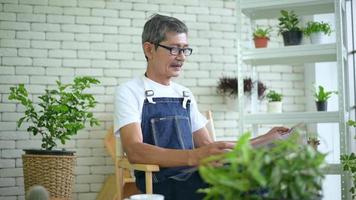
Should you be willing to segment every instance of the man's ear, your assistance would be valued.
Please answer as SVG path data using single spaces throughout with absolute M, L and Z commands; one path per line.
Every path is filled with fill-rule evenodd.
M 144 42 L 143 44 L 143 48 L 145 56 L 149 59 L 151 59 L 153 54 L 153 51 L 155 51 L 155 47 L 152 43 L 148 42 Z

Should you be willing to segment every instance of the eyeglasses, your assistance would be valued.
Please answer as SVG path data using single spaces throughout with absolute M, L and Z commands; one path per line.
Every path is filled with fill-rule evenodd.
M 193 49 L 191 48 L 187 48 L 171 47 L 159 44 L 156 45 L 163 48 L 164 48 L 170 51 L 170 54 L 173 55 L 177 56 L 178 55 L 179 55 L 182 51 L 185 56 L 190 56 L 192 53 Z

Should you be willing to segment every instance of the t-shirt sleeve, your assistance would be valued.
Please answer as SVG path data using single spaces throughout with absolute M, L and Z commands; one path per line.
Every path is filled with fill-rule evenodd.
M 115 92 L 114 107 L 114 131 L 117 137 L 118 135 L 119 137 L 119 129 L 124 126 L 135 122 L 139 123 L 141 122 L 141 118 L 139 108 L 139 103 L 137 98 L 135 98 L 135 95 L 130 88 L 126 85 L 122 85 L 122 86 L 117 87 Z
M 191 95 L 191 108 L 190 115 L 191 119 L 192 131 L 193 133 L 198 130 L 202 128 L 206 125 L 207 121 L 206 117 L 199 112 L 198 106 L 195 99 L 193 95 Z

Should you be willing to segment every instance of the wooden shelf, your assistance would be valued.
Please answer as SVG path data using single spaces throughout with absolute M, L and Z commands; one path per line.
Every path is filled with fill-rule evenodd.
M 277 48 L 266 48 L 242 49 L 242 59 L 246 64 L 257 65 L 263 65 L 286 64 L 301 64 L 306 63 L 325 62 L 336 61 L 336 43 L 331 43 L 329 44 L 310 44 L 302 45 L 288 46 Z
M 289 10 L 294 10 L 298 16 L 315 14 L 328 13 L 333 13 L 335 9 L 334 8 L 334 0 L 250 0 L 244 1 L 240 1 L 241 5 L 241 9 L 244 14 L 248 17 L 252 19 L 278 18 L 280 15 L 280 10 L 284 9 Z
M 244 123 L 247 124 L 290 124 L 302 122 L 305 123 L 338 123 L 339 121 L 339 112 L 290 112 L 286 113 L 267 113 L 245 114 L 244 117 Z

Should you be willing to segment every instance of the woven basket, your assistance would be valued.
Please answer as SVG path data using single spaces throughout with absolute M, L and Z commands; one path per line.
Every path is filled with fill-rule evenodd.
M 49 192 L 52 199 L 59 199 L 68 200 L 72 199 L 72 187 L 74 180 L 74 169 L 75 161 L 76 157 L 73 155 L 71 156 L 43 155 L 25 154 L 22 155 L 24 180 L 25 191 L 28 191 L 29 188 L 34 185 L 41 185 L 45 187 Z

